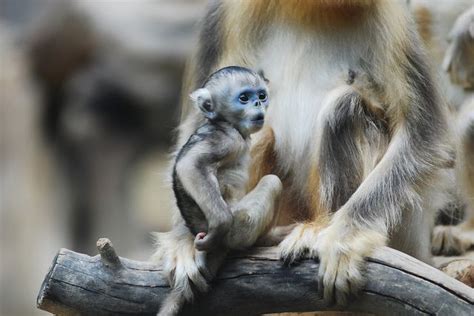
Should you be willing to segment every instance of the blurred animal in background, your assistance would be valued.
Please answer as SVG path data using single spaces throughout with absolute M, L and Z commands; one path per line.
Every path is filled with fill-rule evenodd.
M 451 110 L 451 119 L 456 138 L 457 156 L 455 168 L 452 173 L 449 187 L 452 197 L 450 206 L 443 209 L 440 225 L 435 228 L 433 238 L 433 253 L 439 255 L 458 255 L 463 253 L 474 244 L 474 143 L 474 4 L 472 0 L 437 1 L 427 0 L 411 0 L 410 6 L 418 26 L 418 30 L 438 70 L 442 83 L 442 88 Z M 464 221 L 462 217 L 462 210 L 464 210 Z M 461 220 L 459 225 L 452 226 Z
M 149 152 L 169 145 L 176 115 L 185 60 L 191 48 L 194 24 L 201 11 L 200 1 L 144 1 L 140 0 L 117 3 L 80 1 L 54 2 L 32 23 L 26 44 L 32 69 L 42 93 L 41 117 L 43 134 L 58 160 L 58 165 L 62 168 L 65 187 L 70 200 L 69 229 L 72 233 L 73 249 L 85 252 L 93 251 L 95 240 L 101 236 L 111 237 L 125 255 L 142 245 L 148 230 L 139 231 L 131 208 L 128 183 L 131 171 L 140 159 Z
M 208 281 L 212 279 L 229 250 L 244 249 L 253 245 L 264 232 L 269 230 L 276 217 L 275 210 L 282 187 L 280 179 L 272 174 L 262 178 L 256 188 L 245 195 L 250 158 L 250 134 L 257 132 L 263 126 L 265 113 L 269 103 L 267 86 L 262 76 L 246 68 L 232 66 L 218 70 L 210 76 L 203 87 L 193 92 L 190 96 L 196 107 L 206 117 L 206 122 L 195 131 L 177 154 L 173 172 L 173 188 L 181 217 L 175 224 L 175 232 L 180 227 L 183 233 L 190 232 L 195 236 L 194 244 L 200 271 L 205 274 Z M 184 303 L 193 297 L 192 288 L 174 287 L 173 291 L 162 305 L 159 315 L 177 315 Z M 169 241 L 168 233 L 157 234 L 157 244 Z M 203 284 L 195 284 L 198 290 L 204 291 L 208 288 Z M 166 262 L 165 258 L 154 257 L 157 262 Z M 171 278 L 170 285 L 180 285 Z
M 4 19 L 0 18 L 1 75 L 0 80 L 0 285 L 0 315 L 35 315 L 35 308 L 31 303 L 37 295 L 38 286 L 44 277 L 43 273 L 51 263 L 51 257 L 64 243 L 64 218 L 60 212 L 62 202 L 52 198 L 53 194 L 59 192 L 54 188 L 55 180 L 54 164 L 38 132 L 38 118 L 40 110 L 38 106 L 38 94 L 34 87 L 30 73 L 28 69 L 24 52 L 18 47 L 16 33 Z
M 404 4 L 398 1 L 343 0 L 339 1 L 211 1 L 202 25 L 198 46 L 187 70 L 185 95 L 202 86 L 210 73 L 225 66 L 237 64 L 264 71 L 272 85 L 272 105 L 268 111 L 264 128 L 256 136 L 252 148 L 250 188 L 254 187 L 264 175 L 275 174 L 282 179 L 283 188 L 278 225 L 299 223 L 280 245 L 282 258 L 289 264 L 303 256 L 320 257 L 319 280 L 325 300 L 344 304 L 349 296 L 357 292 L 364 282 L 364 258 L 377 248 L 387 244 L 426 262 L 430 261 L 430 242 L 435 212 L 444 200 L 440 183 L 453 159 L 453 150 L 449 143 L 447 110 L 439 97 L 411 18 Z M 156 252 L 164 260 L 176 287 L 183 288 L 206 282 L 199 270 L 191 233 L 180 233 L 179 225 L 172 230 L 168 241 L 159 245 Z M 178 144 L 179 149 L 204 121 L 204 115 L 184 99 Z
M 0 45 L 1 49 L 0 124 L 0 315 L 43 315 L 34 305 L 39 285 L 59 248 L 66 247 L 82 252 L 95 253 L 94 245 L 99 236 L 111 237 L 122 255 L 143 258 L 148 255 L 151 244 L 150 231 L 158 225 L 162 229 L 169 227 L 170 215 L 166 204 L 171 204 L 172 190 L 165 190 L 161 173 L 166 171 L 171 131 L 174 126 L 185 60 L 191 51 L 196 21 L 204 9 L 203 0 L 134 0 L 112 1 L 52 0 L 0 0 Z

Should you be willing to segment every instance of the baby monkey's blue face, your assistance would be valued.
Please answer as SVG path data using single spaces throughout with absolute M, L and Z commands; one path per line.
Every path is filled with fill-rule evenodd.
M 239 130 L 244 131 L 249 134 L 258 131 L 263 126 L 265 118 L 265 113 L 269 103 L 269 99 L 267 89 L 265 86 L 256 87 L 250 86 L 245 86 L 232 96 L 230 104 L 232 104 L 231 111 L 232 113 L 228 120 L 234 123 Z
M 191 98 L 206 117 L 212 121 L 225 121 L 231 124 L 235 128 L 245 137 L 261 129 L 264 123 L 265 118 L 265 114 L 269 104 L 267 81 L 263 76 L 249 69 L 241 67 L 231 66 L 219 70 L 212 75 L 205 84 L 203 88 L 197 90 L 191 94 Z

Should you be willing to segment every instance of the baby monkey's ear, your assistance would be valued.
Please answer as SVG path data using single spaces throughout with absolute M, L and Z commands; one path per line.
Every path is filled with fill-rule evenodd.
M 269 79 L 266 78 L 263 70 L 261 68 L 260 71 L 259 69 L 257 73 L 261 76 L 260 77 L 266 82 L 264 83 L 269 84 L 270 80 L 269 82 Z
M 215 106 L 212 100 L 211 94 L 210 93 L 208 89 L 204 88 L 200 88 L 190 94 L 191 99 L 195 105 L 204 115 L 206 117 L 209 119 L 213 119 L 217 116 Z

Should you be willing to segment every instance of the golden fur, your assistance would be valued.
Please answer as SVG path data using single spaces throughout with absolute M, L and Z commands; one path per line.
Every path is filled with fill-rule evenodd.
M 417 24 L 418 32 L 420 34 L 421 38 L 426 45 L 430 48 L 433 35 L 432 26 L 433 21 L 431 13 L 428 8 L 422 6 L 418 6 L 414 11 L 414 17 Z
M 364 1 L 296 0 L 222 0 L 210 9 L 201 39 L 203 43 L 190 65 L 188 86 L 185 95 L 199 84 L 204 75 L 224 66 L 237 65 L 263 70 L 270 81 L 270 104 L 266 117 L 266 129 L 256 137 L 252 151 L 251 187 L 266 173 L 274 173 L 282 179 L 283 187 L 279 210 L 279 224 L 299 223 L 280 245 L 282 259 L 291 261 L 305 254 L 321 259 L 319 279 L 325 290 L 323 298 L 344 303 L 351 291 L 357 291 L 363 282 L 362 272 L 365 257 L 377 248 L 388 243 L 425 261 L 429 261 L 429 233 L 434 207 L 426 195 L 437 182 L 439 168 L 449 157 L 448 136 L 446 132 L 446 109 L 442 107 L 420 50 L 410 17 L 401 1 L 383 0 Z M 184 119 L 180 127 L 180 143 L 203 120 L 184 103 Z M 166 250 L 170 257 L 176 251 L 171 244 Z M 211 42 L 215 44 L 214 50 L 207 49 Z
M 288 22 L 280 19 L 289 19 L 300 25 L 317 29 L 326 27 L 334 27 L 335 23 L 341 28 L 345 28 L 354 23 L 364 23 L 365 15 L 368 14 L 384 16 L 386 25 L 383 29 L 390 33 L 376 35 L 386 39 L 379 40 L 386 47 L 379 47 L 383 50 L 395 52 L 381 57 L 378 64 L 374 65 L 376 74 L 391 74 L 390 83 L 379 95 L 367 94 L 374 89 L 367 83 L 354 87 L 372 102 L 366 102 L 377 117 L 386 116 L 385 112 L 397 111 L 396 116 L 402 116 L 404 106 L 409 106 L 408 96 L 399 93 L 407 90 L 407 83 L 402 74 L 397 72 L 402 70 L 398 65 L 407 63 L 403 52 L 407 35 L 404 26 L 408 21 L 404 20 L 405 14 L 400 12 L 401 8 L 392 1 L 309 1 L 299 0 L 297 5 L 292 1 L 265 1 L 261 0 L 253 1 L 240 0 L 224 2 L 228 15 L 224 23 L 223 32 L 225 40 L 223 44 L 224 52 L 215 68 L 233 64 L 240 64 L 251 67 L 255 64 L 258 56 L 248 53 L 254 51 L 252 47 L 265 32 L 265 28 L 275 24 Z M 312 168 L 307 184 L 311 184 L 311 189 L 305 189 L 306 185 L 295 189 L 308 191 L 303 196 L 303 201 L 295 192 L 288 194 L 290 199 L 282 198 L 280 215 L 282 219 L 287 218 L 297 218 L 301 220 L 301 216 L 288 216 L 284 214 L 298 210 L 309 209 L 300 213 L 308 215 L 303 220 L 313 219 L 319 213 L 320 205 L 319 200 L 315 194 L 318 189 L 318 176 L 316 168 Z M 252 149 L 254 166 L 251 172 L 251 176 L 259 175 L 258 171 L 262 166 L 273 162 L 274 158 L 270 160 L 265 159 L 271 151 L 270 147 L 274 146 L 274 142 L 262 142 Z M 294 186 L 290 179 L 282 179 L 287 189 Z M 381 103 L 397 105 L 393 108 L 380 109 Z M 276 164 L 273 168 L 277 175 L 282 176 Z M 344 21 L 349 21 L 349 25 L 344 25 Z M 342 22 L 339 26 L 337 18 Z M 281 160 L 286 157 L 276 157 Z M 395 120 L 389 123 L 395 124 Z M 263 20 L 264 24 L 258 22 Z M 255 179 L 250 183 L 255 183 Z

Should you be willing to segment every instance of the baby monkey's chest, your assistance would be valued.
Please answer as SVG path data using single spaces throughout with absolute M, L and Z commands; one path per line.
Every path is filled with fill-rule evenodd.
M 248 181 L 248 170 L 250 161 L 250 157 L 248 149 L 235 154 L 233 162 L 231 163 L 225 163 L 219 166 L 216 176 L 219 183 L 219 187 L 224 200 L 229 204 L 236 202 L 244 196 L 245 192 L 245 188 Z

